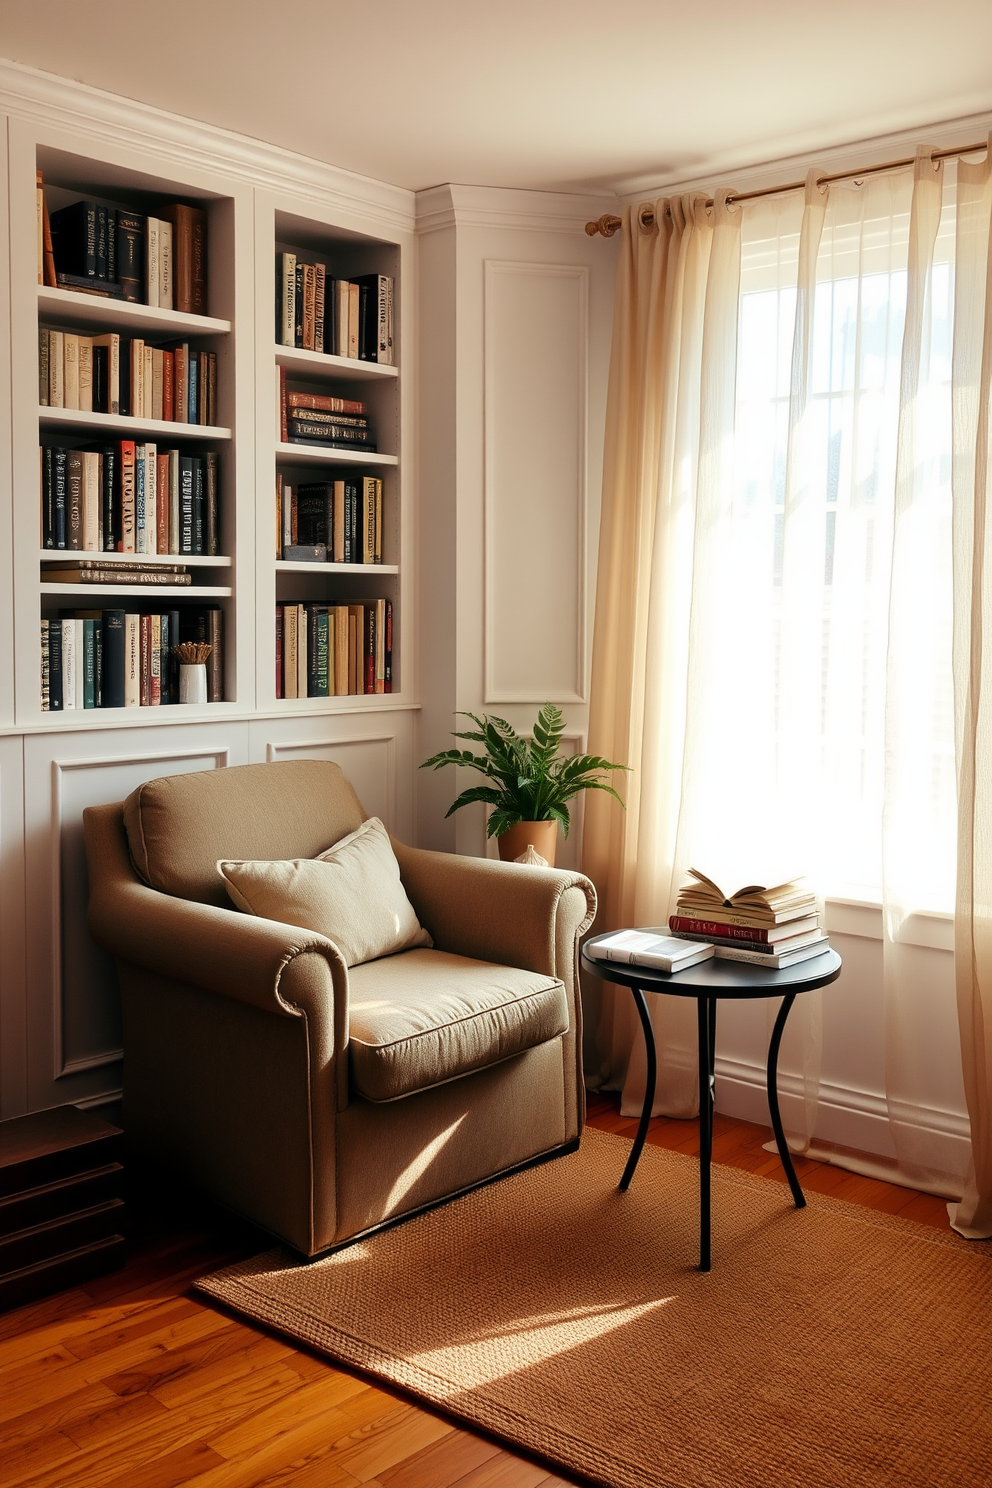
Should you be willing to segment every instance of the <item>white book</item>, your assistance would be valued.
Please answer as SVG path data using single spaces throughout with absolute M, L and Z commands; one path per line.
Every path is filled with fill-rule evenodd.
M 70 619 L 61 620 L 62 635 L 62 676 L 63 710 L 76 709 L 76 679 L 77 663 L 75 622 Z
M 152 216 L 148 216 L 146 226 L 146 305 L 159 307 L 159 266 L 160 222 Z
M 140 615 L 127 613 L 125 619 L 125 707 L 140 707 Z
M 711 944 L 684 940 L 650 929 L 631 929 L 617 932 L 585 947 L 585 953 L 589 958 L 629 965 L 639 965 L 664 972 L 673 972 L 712 958 L 715 950 Z
M 64 407 L 64 333 L 52 330 L 50 334 L 49 361 L 49 407 Z
M 292 347 L 295 345 L 296 296 L 296 254 L 287 252 L 282 254 L 281 313 L 280 338 L 281 344 Z
M 63 408 L 79 411 L 79 336 L 74 333 L 63 333 L 64 365 Z
M 154 417 L 153 407 L 154 387 L 154 365 L 153 348 L 145 344 L 143 352 L 142 410 L 141 417 L 148 419 Z
M 148 443 L 144 446 L 145 480 L 145 552 L 151 554 L 157 553 L 157 445 Z
M 173 309 L 173 225 L 170 221 L 158 220 L 159 246 L 159 294 L 158 303 L 160 308 Z
M 81 617 L 70 621 L 73 627 L 75 656 L 74 679 L 75 708 L 82 711 L 85 707 L 85 647 L 84 642 L 85 622 Z
M 803 962 L 821 955 L 830 950 L 828 937 L 824 935 L 798 948 L 768 954 L 758 951 L 742 949 L 735 946 L 717 945 L 714 952 L 718 958 L 763 966 L 772 969 L 778 969 Z
M 78 384 L 78 407 L 80 411 L 92 412 L 93 379 L 92 374 L 93 365 L 92 356 L 93 345 L 92 338 L 79 336 L 77 340 Z
M 132 342 L 130 360 L 130 416 L 139 418 L 143 416 L 144 400 L 144 341 L 140 338 L 135 338 Z
M 83 470 L 82 493 L 82 546 L 84 551 L 99 552 L 101 548 L 100 540 L 101 494 L 100 486 L 101 456 L 97 451 L 83 451 L 82 456 Z

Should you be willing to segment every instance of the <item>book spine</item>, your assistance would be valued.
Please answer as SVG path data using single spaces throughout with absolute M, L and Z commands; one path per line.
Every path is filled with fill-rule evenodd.
M 149 617 L 150 623 L 149 669 L 149 706 L 161 706 L 162 699 L 161 676 L 161 615 L 153 614 Z
M 170 460 L 169 451 L 157 453 L 156 460 L 156 552 L 163 556 L 170 552 L 169 534 L 170 500 L 170 489 L 169 480 Z
M 146 224 L 144 215 L 118 209 L 116 216 L 116 245 L 117 279 L 122 288 L 124 300 L 138 303 L 142 302 L 145 280 L 145 246 Z
M 53 484 L 53 448 L 45 445 L 41 450 L 41 543 L 43 548 L 52 549 L 56 548 L 53 499 L 54 495 Z
M 769 943 L 769 927 L 764 927 L 737 925 L 731 923 L 697 919 L 687 914 L 675 914 L 669 917 L 669 927 L 674 934 L 705 938 L 714 937 L 732 941 L 737 940 Z
M 186 422 L 195 425 L 198 421 L 197 415 L 198 401 L 198 358 L 196 352 L 187 355 L 187 413 Z
M 160 308 L 172 309 L 174 296 L 173 281 L 173 231 L 172 222 L 160 219 L 158 223 L 159 241 L 158 303 Z
M 812 943 L 806 946 L 789 951 L 778 952 L 773 949 L 770 953 L 758 950 L 746 949 L 736 945 L 729 946 L 717 944 L 715 948 L 715 954 L 718 959 L 722 959 L 760 965 L 775 969 L 814 958 L 830 949 L 826 938 L 821 942 Z
M 180 551 L 181 529 L 180 506 L 180 456 L 178 450 L 169 450 L 169 477 L 168 481 L 169 501 L 169 553 L 178 555 Z
M 295 277 L 295 309 L 294 346 L 299 349 L 304 349 L 304 306 L 305 284 L 305 266 L 298 262 L 296 266 Z
M 182 554 L 193 554 L 195 550 L 193 545 L 194 523 L 194 460 L 189 456 L 179 455 L 179 500 L 180 504 L 179 521 L 180 538 L 178 551 Z
M 82 534 L 83 464 L 81 451 L 71 449 L 67 454 L 67 547 L 74 551 L 81 551 L 83 547 Z
M 316 281 L 315 266 L 307 263 L 303 268 L 303 349 L 314 351 L 315 313 L 315 295 Z
M 123 610 L 104 610 L 102 618 L 102 647 L 103 657 L 101 707 L 125 707 L 125 615 Z
M 389 333 L 389 311 L 392 280 L 388 276 L 380 275 L 378 284 L 377 307 L 377 361 L 382 364 L 391 364 L 391 347 Z
M 66 549 L 68 530 L 68 451 L 62 447 L 54 447 L 52 457 L 52 505 L 53 541 L 52 546 L 56 549 Z
M 49 711 L 62 711 L 63 707 L 62 621 L 50 620 L 48 627 L 49 684 L 48 689 Z
M 284 606 L 277 604 L 276 608 L 275 631 L 275 694 L 277 701 L 283 697 L 283 657 L 284 635 Z
M 365 642 L 364 665 L 364 693 L 368 695 L 375 693 L 376 617 L 376 608 L 374 602 L 365 604 Z
M 164 416 L 164 354 L 160 348 L 151 349 L 152 379 L 151 417 L 162 422 Z
M 207 355 L 207 423 L 212 426 L 218 426 L 217 385 L 217 354 L 210 351 Z
M 63 336 L 64 368 L 63 405 L 66 409 L 79 411 L 79 368 L 78 361 L 79 339 L 77 334 L 66 332 Z
M 298 664 L 297 687 L 297 695 L 304 699 L 308 694 L 309 656 L 308 635 L 308 628 L 306 620 L 306 606 L 302 604 L 298 606 L 299 616 L 297 631 L 297 660 Z
M 49 635 L 49 623 L 48 619 L 41 619 L 41 696 L 40 701 L 41 711 L 46 712 L 50 711 L 50 658 Z M 41 264 L 38 271 L 41 272 Z M 43 281 L 39 278 L 39 283 Z
M 283 623 L 284 629 L 283 688 L 283 696 L 288 699 L 297 697 L 298 660 L 297 655 L 298 605 L 288 604 L 283 607 L 284 611 Z
M 36 223 L 37 245 L 37 281 L 39 285 L 44 285 L 44 194 L 42 176 L 41 171 L 36 171 Z M 47 646 L 47 622 L 43 622 L 43 634 Z
M 159 276 L 160 272 L 159 259 L 159 219 L 150 216 L 146 219 L 145 288 L 145 303 L 151 307 L 159 307 Z
M 119 464 L 117 448 L 112 445 L 102 446 L 100 453 L 101 546 L 103 551 L 115 551 L 117 546 L 119 502 L 116 498 Z
M 217 703 L 224 701 L 224 648 L 223 611 L 217 607 L 208 611 L 208 637 L 211 648 L 207 663 L 208 702 Z
M 208 314 L 207 301 L 207 279 L 208 225 L 206 210 L 200 209 L 191 209 L 192 262 L 192 298 L 191 313 L 203 315 Z
M 211 556 L 217 556 L 220 551 L 219 507 L 219 471 L 218 456 L 216 452 L 208 452 L 203 458 L 205 487 L 205 497 L 206 553 Z
M 788 922 L 772 915 L 757 916 L 750 912 L 734 910 L 726 906 L 720 906 L 721 923 L 732 925 L 750 927 L 766 926 Z M 689 905 L 677 904 L 677 915 L 687 919 L 712 922 L 714 908 L 704 909 Z M 810 906 L 805 906 L 800 913 L 795 913 L 790 918 L 806 918 L 811 912 Z
M 72 619 L 62 619 L 61 624 L 62 689 L 63 705 L 64 710 L 74 710 L 76 706 L 76 634 L 75 625 Z
M 280 343 L 285 346 L 295 346 L 296 311 L 296 254 L 284 251 L 281 256 Z
M 170 637 L 170 616 L 167 612 L 160 615 L 160 645 L 159 662 L 161 705 L 166 706 L 172 703 L 170 680 L 171 670 Z
M 151 639 L 151 614 L 142 614 L 139 618 L 139 641 L 140 649 L 139 672 L 139 705 L 145 707 L 150 705 Z
M 375 693 L 385 693 L 385 599 L 379 599 L 375 601 L 376 607 L 376 641 L 375 664 Z
M 296 392 L 289 392 L 285 400 L 286 405 L 291 409 L 318 410 L 334 414 L 364 416 L 368 408 L 364 402 L 331 396 Z
M 120 459 L 120 479 L 121 503 L 118 551 L 135 554 L 135 480 L 136 446 L 134 442 L 125 440 L 119 443 Z
M 40 327 L 39 332 L 39 406 L 49 406 L 50 379 L 50 344 L 51 332 L 45 327 Z
M 280 410 L 279 437 L 281 442 L 285 443 L 288 439 L 287 382 L 287 369 L 282 366 L 279 370 Z
M 134 551 L 139 554 L 147 553 L 146 538 L 146 473 L 145 446 L 140 444 L 135 446 L 134 476 L 134 488 L 135 492 L 134 503 L 135 516 L 134 527 Z
M 95 634 L 96 622 L 92 619 L 84 619 L 82 623 L 83 697 L 83 709 L 91 709 L 96 707 L 96 638 Z
M 44 197 L 40 171 L 38 177 L 38 185 L 42 192 L 42 219 L 44 268 L 43 283 L 49 287 L 55 287 L 57 283 L 50 218 L 46 201 Z
M 390 275 L 387 279 L 387 352 L 384 358 L 379 359 L 388 365 L 394 365 L 395 350 L 394 323 L 394 280 Z
M 392 663 L 393 655 L 393 602 L 387 599 L 385 607 L 385 624 L 386 628 L 385 649 L 384 693 L 392 693 L 392 687 L 393 667 Z
M 358 359 L 359 351 L 360 288 L 357 283 L 348 283 L 348 347 L 347 354 L 349 358 Z
M 58 408 L 64 406 L 64 333 L 57 331 L 51 331 L 50 338 L 49 369 L 50 373 L 49 384 L 49 405 Z
M 335 340 L 333 350 L 336 355 L 348 357 L 348 342 L 350 285 L 347 280 L 335 280 Z
M 183 423 L 188 422 L 188 403 L 189 397 L 188 386 L 189 349 L 187 343 L 184 343 L 174 351 L 175 394 L 174 420 Z
M 193 554 L 202 555 L 205 551 L 205 492 L 203 462 L 198 456 L 192 459 L 193 471 Z
M 172 228 L 173 294 L 173 304 L 175 309 L 183 313 L 192 313 L 193 293 L 192 210 L 188 207 L 177 203 L 166 209 Z
M 79 336 L 77 342 L 78 386 L 78 411 L 93 412 L 93 343 L 90 337 Z
M 323 353 L 325 337 L 325 303 L 326 281 L 326 266 L 318 263 L 314 266 L 315 280 L 314 303 L 314 341 L 313 348 L 315 352 Z
M 175 397 L 174 374 L 175 359 L 174 353 L 166 351 L 162 355 L 162 418 L 167 421 L 174 421 L 175 415 Z
M 82 457 L 82 545 L 84 551 L 97 552 L 101 550 L 100 532 L 101 526 L 101 458 L 99 453 L 94 451 L 84 451 Z

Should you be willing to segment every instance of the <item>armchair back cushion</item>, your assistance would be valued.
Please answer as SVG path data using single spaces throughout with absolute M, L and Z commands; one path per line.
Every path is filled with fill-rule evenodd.
M 361 825 L 366 814 L 339 766 L 329 761 L 308 759 L 196 772 L 152 780 L 138 787 L 124 803 L 124 820 L 132 862 L 140 878 L 154 889 L 179 898 L 230 909 L 230 901 L 217 865 L 219 859 L 282 859 L 315 857 Z

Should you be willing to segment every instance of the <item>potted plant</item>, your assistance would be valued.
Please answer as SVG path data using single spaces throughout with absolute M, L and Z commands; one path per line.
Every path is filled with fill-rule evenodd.
M 496 837 L 501 858 L 510 862 L 524 853 L 529 845 L 553 867 L 559 823 L 567 838 L 570 822 L 568 802 L 586 789 L 606 790 L 620 802 L 620 797 L 603 776 L 609 772 L 629 768 L 592 755 L 559 756 L 558 751 L 565 725 L 561 710 L 548 702 L 541 708 L 530 739 L 520 736 L 504 718 L 462 713 L 477 726 L 473 731 L 452 731 L 454 737 L 484 745 L 484 754 L 452 747 L 427 759 L 420 767 L 437 769 L 450 765 L 474 769 L 484 776 L 487 783 L 465 789 L 452 804 L 445 816 L 475 801 L 491 806 L 486 836 Z

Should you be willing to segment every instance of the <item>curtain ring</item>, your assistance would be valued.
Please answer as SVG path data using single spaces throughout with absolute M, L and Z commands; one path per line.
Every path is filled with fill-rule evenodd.
M 655 205 L 649 202 L 641 202 L 636 209 L 636 220 L 639 231 L 643 234 L 647 234 L 654 230 L 656 226 Z M 651 220 L 645 220 L 649 213 Z

